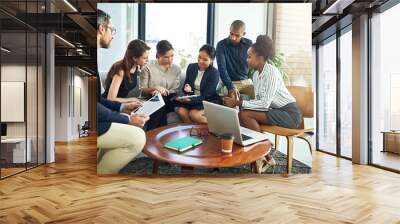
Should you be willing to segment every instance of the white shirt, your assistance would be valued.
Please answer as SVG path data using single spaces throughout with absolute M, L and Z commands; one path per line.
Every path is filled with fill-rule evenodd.
M 201 71 L 199 70 L 194 83 L 195 90 L 194 91 L 195 95 L 201 95 L 200 92 L 200 87 L 201 81 L 203 77 L 205 71 Z
M 180 84 L 181 78 L 181 68 L 174 64 L 168 69 L 166 69 L 159 64 L 157 60 L 154 61 L 150 61 L 143 69 L 140 74 L 140 89 L 145 88 L 160 86 L 165 88 L 171 92 L 178 92 Z
M 255 99 L 247 101 L 245 100 L 243 101 L 242 106 L 245 110 L 247 108 L 252 109 L 267 110 L 270 108 L 279 108 L 296 101 L 294 97 L 290 93 L 286 87 L 283 80 L 282 76 L 278 69 L 274 66 L 266 62 L 260 75 L 258 71 L 256 71 L 253 76 L 253 80 L 255 92 Z

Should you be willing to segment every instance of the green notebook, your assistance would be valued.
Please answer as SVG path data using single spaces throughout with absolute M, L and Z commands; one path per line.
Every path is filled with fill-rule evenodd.
M 200 139 L 188 136 L 189 137 L 185 137 L 173 140 L 170 141 L 165 144 L 164 147 L 175 150 L 181 152 L 194 147 L 201 144 L 202 142 L 202 140 Z

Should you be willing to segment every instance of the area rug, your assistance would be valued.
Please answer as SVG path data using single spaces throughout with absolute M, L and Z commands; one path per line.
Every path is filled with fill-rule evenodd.
M 120 171 L 120 174 L 125 175 L 152 175 L 152 171 L 153 159 L 146 157 L 142 157 L 136 159 L 128 164 L 127 166 Z M 215 175 L 244 174 L 248 174 L 252 173 L 249 165 L 243 165 L 243 166 L 224 168 L 194 168 L 193 174 L 206 175 Z M 277 164 L 275 167 L 270 167 L 262 174 L 280 174 L 286 173 L 287 163 L 286 155 L 280 152 L 275 150 L 271 150 L 270 155 L 272 155 L 275 160 Z M 181 174 L 181 169 L 179 165 L 172 164 L 166 163 L 160 163 L 159 168 L 158 175 L 177 175 Z M 297 160 L 293 159 L 292 168 L 292 174 L 306 174 L 311 173 L 311 167 Z

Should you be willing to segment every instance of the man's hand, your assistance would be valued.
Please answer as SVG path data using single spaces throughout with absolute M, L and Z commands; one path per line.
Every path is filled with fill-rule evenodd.
M 135 100 L 137 101 L 127 102 L 129 103 L 123 103 L 122 108 L 122 112 L 128 114 L 129 114 L 134 110 L 139 107 L 143 106 L 143 102 L 139 100 Z
M 240 100 L 237 100 L 233 98 L 229 97 L 224 97 L 223 100 L 224 101 L 224 105 L 228 107 L 233 108 L 237 106 L 240 106 L 241 104 Z
M 239 90 L 235 87 L 233 89 L 229 90 L 228 95 L 230 97 L 235 99 L 239 99 L 240 98 L 240 94 Z
M 148 116 L 144 114 L 133 114 L 135 115 L 131 115 L 130 118 L 129 124 L 132 125 L 142 128 L 143 128 L 143 127 L 148 120 L 150 119 L 149 116 Z

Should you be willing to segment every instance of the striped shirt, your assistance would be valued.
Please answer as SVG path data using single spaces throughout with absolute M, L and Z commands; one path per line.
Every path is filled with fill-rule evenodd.
M 266 111 L 270 108 L 279 108 L 284 106 L 289 103 L 296 102 L 295 98 L 289 92 L 285 85 L 281 74 L 278 69 L 274 66 L 266 62 L 260 75 L 257 70 L 253 75 L 253 80 L 255 92 L 255 99 L 247 101 L 245 99 L 242 104 L 243 109 L 252 109 Z

